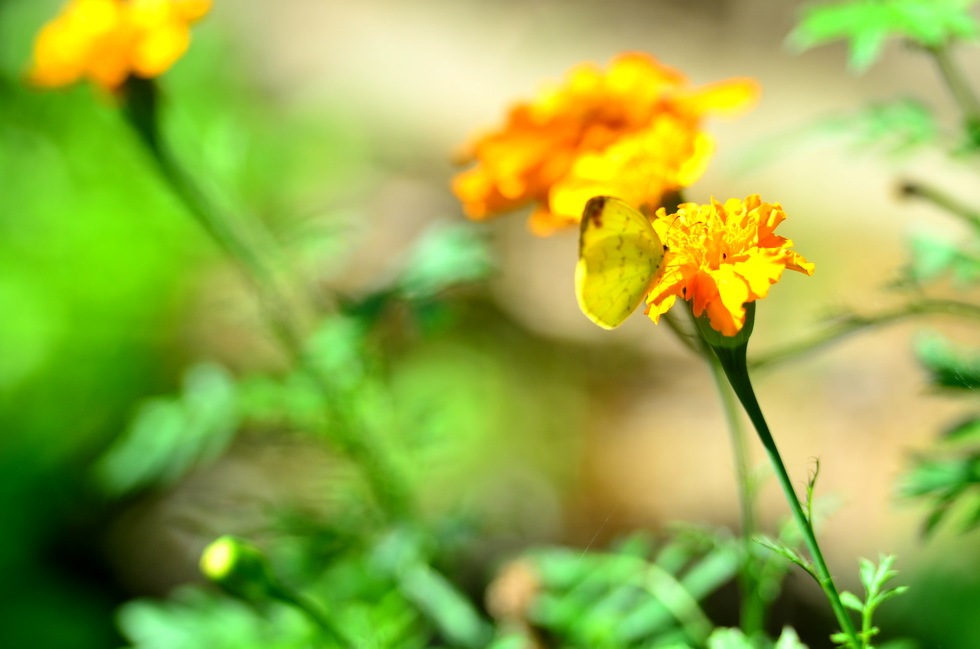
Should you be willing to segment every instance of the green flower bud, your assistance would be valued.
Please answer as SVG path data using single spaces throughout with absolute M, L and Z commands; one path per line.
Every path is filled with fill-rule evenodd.
M 225 535 L 212 542 L 204 551 L 200 560 L 200 569 L 205 576 L 230 594 L 251 602 L 272 598 L 282 598 L 283 591 L 274 578 L 265 555 L 257 547 L 245 540 L 231 535 Z

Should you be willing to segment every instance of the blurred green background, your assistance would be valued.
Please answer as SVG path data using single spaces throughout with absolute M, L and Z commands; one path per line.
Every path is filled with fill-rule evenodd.
M 204 545 L 220 533 L 237 533 L 279 548 L 287 575 L 323 574 L 364 589 L 332 598 L 383 598 L 388 583 L 346 574 L 391 545 L 427 556 L 483 609 L 483 592 L 509 558 L 544 543 L 600 549 L 638 529 L 660 534 L 673 519 L 735 527 L 739 516 L 729 446 L 710 376 L 672 338 L 639 315 L 614 334 L 596 330 L 577 310 L 572 292 L 575 233 L 534 239 L 518 214 L 480 225 L 466 223 L 449 188 L 452 153 L 470 134 L 499 122 L 507 105 L 584 59 L 603 63 L 622 49 L 647 50 L 702 83 L 737 75 L 760 79 L 765 93 L 757 110 L 735 121 L 711 123 L 720 151 L 707 176 L 687 193 L 691 201 L 759 193 L 791 214 L 783 232 L 818 269 L 814 278 L 786 277 L 759 309 L 755 348 L 772 349 L 815 331 L 829 309 L 886 306 L 896 301 L 884 288 L 907 259 L 907 240 L 915 228 L 956 236 L 956 227 L 925 206 L 898 201 L 897 181 L 910 175 L 953 186 L 964 200 L 980 200 L 975 177 L 939 154 L 886 158 L 827 123 L 867 103 L 903 96 L 927 97 L 939 121 L 955 113 L 928 61 L 896 43 L 863 77 L 848 74 L 842 45 L 794 56 L 783 45 L 801 5 L 773 0 L 562 2 L 380 0 L 358 3 L 220 1 L 194 32 L 193 48 L 162 80 L 165 130 L 183 162 L 215 203 L 260 225 L 280 252 L 271 262 L 298 295 L 342 306 L 343 318 L 307 317 L 312 349 L 353 418 L 378 437 L 410 487 L 414 521 L 446 544 L 435 548 L 399 535 L 369 551 L 337 530 L 386 530 L 362 478 L 338 452 L 314 393 L 280 351 L 264 325 L 250 289 L 159 178 L 117 112 L 114 99 L 86 86 L 41 93 L 22 82 L 34 34 L 60 3 L 32 0 L 0 1 L 0 573 L 0 647 L 97 647 L 139 644 L 140 629 L 187 627 L 194 610 L 249 637 L 254 622 L 222 603 L 196 601 L 179 623 L 151 608 L 126 607 L 117 625 L 116 609 L 136 597 L 163 597 L 182 584 L 201 582 L 195 563 Z M 909 340 L 926 326 L 976 345 L 976 331 L 950 321 L 916 322 L 867 333 L 771 370 L 760 381 L 759 392 L 792 474 L 801 481 L 814 456 L 823 462 L 819 491 L 838 500 L 821 531 L 833 569 L 849 589 L 857 589 L 855 557 L 895 551 L 910 594 L 886 607 L 881 620 L 891 637 L 913 636 L 925 647 L 970 648 L 980 645 L 980 624 L 969 615 L 980 601 L 977 538 L 948 532 L 926 542 L 918 535 L 924 507 L 894 501 L 894 482 L 912 451 L 923 448 L 967 402 L 928 392 Z M 822 605 L 813 586 L 796 577 L 777 610 L 819 648 Z M 770 480 L 763 493 L 763 522 L 774 528 L 786 508 Z M 723 590 L 710 609 L 733 625 L 731 594 Z M 146 647 L 198 645 L 177 636 Z M 975 49 L 964 54 L 965 69 L 977 71 Z M 228 638 L 199 646 L 249 646 Z

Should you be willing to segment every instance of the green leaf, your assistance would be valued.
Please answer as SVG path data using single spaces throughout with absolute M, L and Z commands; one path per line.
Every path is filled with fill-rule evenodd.
M 469 600 L 446 578 L 428 565 L 417 563 L 399 572 L 398 578 L 399 588 L 407 599 L 412 602 L 431 619 L 447 640 L 460 647 L 471 648 L 484 647 L 492 634 L 492 628 L 480 615 Z
M 820 464 L 819 459 L 814 459 L 814 468 L 808 478 L 806 486 L 806 517 L 810 524 L 813 525 L 813 507 L 816 482 L 819 476 L 820 468 Z
M 403 296 L 409 299 L 429 299 L 452 286 L 480 281 L 488 277 L 493 267 L 490 251 L 478 230 L 470 225 L 453 225 L 437 224 L 424 233 L 417 243 L 397 283 Z
M 978 456 L 964 457 L 939 458 L 929 459 L 923 458 L 919 460 L 915 468 L 906 475 L 900 487 L 900 492 L 903 496 L 910 497 L 929 495 L 952 496 L 965 488 L 978 482 L 977 468 Z
M 179 590 L 167 601 L 134 600 L 122 606 L 118 614 L 118 622 L 124 636 L 129 639 L 134 649 L 212 649 L 216 647 L 233 647 L 237 649 L 304 649 L 315 642 L 315 632 L 307 620 L 299 613 L 284 605 L 273 604 L 263 616 L 246 604 L 226 597 L 216 597 L 198 589 L 184 588 Z M 321 645 L 332 649 L 335 645 Z
M 808 649 L 807 646 L 800 641 L 799 637 L 793 628 L 789 627 L 784 627 L 773 649 Z
M 931 231 L 924 231 L 914 234 L 910 242 L 911 248 L 911 262 L 906 271 L 912 281 L 923 282 L 933 281 L 948 275 L 958 284 L 968 287 L 980 281 L 980 257 L 974 252 L 964 249 L 962 241 L 954 240 Z
M 783 556 L 798 566 L 804 569 L 816 579 L 818 579 L 813 564 L 802 556 L 792 548 L 784 544 L 779 541 L 763 535 L 754 535 L 753 541 Z
M 920 361 L 932 376 L 932 383 L 938 387 L 972 390 L 980 389 L 980 355 L 974 350 L 968 350 L 953 345 L 937 334 L 921 335 L 915 346 Z
M 860 612 L 864 611 L 864 603 L 854 594 L 848 591 L 844 591 L 840 593 L 841 602 L 844 606 L 853 610 Z
M 126 430 L 109 448 L 93 467 L 96 479 L 107 494 L 118 495 L 153 485 L 173 483 L 195 465 L 212 460 L 226 448 L 237 428 L 239 417 L 236 401 L 236 387 L 230 375 L 218 365 L 203 364 L 191 368 L 185 375 L 181 393 L 175 396 L 150 399 L 142 405 Z
M 975 442 L 980 441 L 980 415 L 971 415 L 943 431 L 942 436 L 943 440 L 947 442 L 954 442 L 958 443 L 965 442 Z
M 851 0 L 844 2 L 812 6 L 805 9 L 799 23 L 788 39 L 791 46 L 800 51 L 837 40 L 848 41 L 851 49 L 850 66 L 857 71 L 863 71 L 877 59 L 886 40 L 895 37 L 906 38 L 926 47 L 939 47 L 956 40 L 975 40 L 979 31 L 968 9 L 974 0 Z
M 717 628 L 708 639 L 707 644 L 708 649 L 755 649 L 754 645 L 744 634 L 740 629 L 734 628 Z
M 951 508 L 952 502 L 948 500 L 943 501 L 932 510 L 923 523 L 922 532 L 923 537 L 927 538 L 931 536 L 941 522 L 945 519 Z

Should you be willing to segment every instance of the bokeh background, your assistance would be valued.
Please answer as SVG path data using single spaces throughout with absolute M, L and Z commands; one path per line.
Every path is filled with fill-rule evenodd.
M 781 229 L 818 268 L 812 279 L 789 273 L 760 306 L 752 351 L 773 350 L 817 332 L 835 310 L 877 311 L 901 300 L 888 286 L 908 259 L 908 240 L 918 230 L 957 236 L 959 223 L 899 195 L 900 181 L 920 178 L 951 189 L 967 202 L 980 200 L 974 172 L 938 153 L 897 154 L 855 134 L 845 118 L 867 104 L 914 96 L 952 124 L 957 112 L 928 57 L 894 42 L 868 72 L 849 73 L 843 44 L 796 54 L 785 45 L 802 5 L 778 0 L 536 1 L 365 0 L 359 3 L 222 1 L 195 30 L 192 49 L 163 80 L 169 130 L 187 166 L 223 206 L 255 215 L 271 231 L 305 289 L 361 299 L 384 287 L 431 233 L 462 226 L 493 266 L 486 279 L 449 290 L 429 326 L 394 309 L 382 322 L 392 398 L 400 417 L 432 421 L 439 450 L 419 459 L 404 439 L 406 464 L 426 463 L 416 486 L 428 517 L 460 508 L 489 523 L 487 536 L 471 552 L 487 573 L 517 550 L 540 543 L 601 547 L 632 529 L 660 530 L 677 518 L 737 528 L 738 508 L 731 452 L 717 395 L 705 366 L 640 314 L 612 334 L 595 328 L 577 309 L 572 289 L 576 233 L 533 238 L 519 213 L 470 228 L 449 188 L 454 154 L 471 134 L 500 123 L 506 107 L 584 59 L 604 63 L 621 50 L 646 50 L 701 84 L 738 75 L 758 79 L 764 91 L 757 108 L 738 119 L 711 122 L 719 152 L 705 177 L 686 192 L 690 201 L 761 194 L 791 215 Z M 234 377 L 283 374 L 287 363 L 262 325 L 249 289 L 161 183 L 106 96 L 87 86 L 42 93 L 22 83 L 34 33 L 60 6 L 46 0 L 1 0 L 0 5 L 0 570 L 0 646 L 93 647 L 123 645 L 112 619 L 116 606 L 136 596 L 164 596 L 177 585 L 200 580 L 195 563 L 203 546 L 218 533 L 261 531 L 273 508 L 329 513 L 339 467 L 330 451 L 287 424 L 233 426 L 216 446 L 149 486 L 104 459 L 149 400 L 199 388 L 214 402 Z M 911 342 L 927 330 L 975 345 L 977 331 L 947 319 L 919 319 L 865 332 L 766 370 L 756 385 L 791 474 L 802 484 L 816 457 L 822 463 L 818 491 L 830 511 L 820 530 L 831 566 L 848 588 L 857 589 L 855 557 L 894 552 L 911 593 L 890 605 L 890 632 L 923 638 L 923 647 L 976 647 L 980 626 L 964 622 L 980 600 L 977 537 L 948 532 L 926 541 L 919 535 L 924 507 L 895 497 L 896 481 L 911 457 L 969 405 L 929 390 Z M 807 617 L 820 592 L 801 579 L 791 579 L 789 611 Z M 762 495 L 762 521 L 773 529 L 786 511 L 774 480 L 767 480 Z M 975 49 L 958 52 L 974 81 L 980 73 Z M 754 464 L 765 467 L 762 450 L 753 443 Z M 151 448 L 132 462 L 153 464 Z

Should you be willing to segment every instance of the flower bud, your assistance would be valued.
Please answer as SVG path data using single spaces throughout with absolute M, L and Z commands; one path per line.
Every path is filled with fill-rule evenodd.
M 272 598 L 281 598 L 283 589 L 277 584 L 264 554 L 257 547 L 245 540 L 231 535 L 225 535 L 212 542 L 203 552 L 199 564 L 202 573 L 208 578 L 230 594 L 250 602 Z

